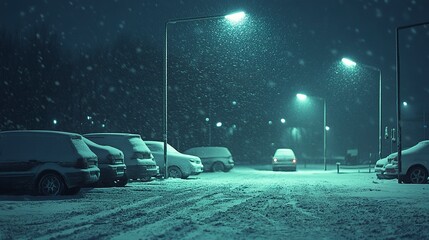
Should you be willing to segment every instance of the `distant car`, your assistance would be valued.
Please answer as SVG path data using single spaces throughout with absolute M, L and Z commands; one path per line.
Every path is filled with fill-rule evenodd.
M 126 185 L 128 181 L 126 174 L 126 166 L 124 162 L 124 155 L 122 151 L 116 148 L 110 146 L 106 146 L 100 145 L 84 137 L 83 138 L 84 142 L 87 144 L 91 151 L 97 155 L 98 159 L 98 166 L 100 170 L 100 177 L 97 183 L 101 186 L 115 186 L 122 187 Z
M 392 179 L 397 178 L 398 173 L 397 172 L 397 166 L 396 168 L 392 166 L 391 162 L 392 160 L 396 155 L 396 153 L 393 153 L 388 156 L 377 161 L 375 165 L 374 170 L 378 179 Z
M 230 171 L 234 166 L 234 161 L 231 152 L 225 147 L 194 147 L 183 152 L 186 154 L 197 156 L 200 158 L 204 167 L 204 171 L 210 171 L 217 172 L 221 171 L 226 172 Z
M 183 154 L 179 152 L 174 148 L 168 144 L 167 146 L 168 166 L 168 176 L 174 178 L 181 178 L 186 179 L 191 175 L 195 175 L 200 174 L 203 170 L 203 166 L 199 157 L 190 155 Z M 151 151 L 157 164 L 160 168 L 160 173 L 164 174 L 165 170 L 164 155 L 164 142 L 154 141 L 145 141 L 146 144 Z
M 29 130 L 22 130 L 20 131 L 8 131 L 0 132 L 0 187 L 16 190 L 29 190 L 38 195 L 51 195 L 74 194 L 78 193 L 82 187 L 98 181 L 101 172 L 97 166 L 97 157 L 88 147 L 84 142 L 81 135 L 73 133 L 51 131 Z
M 127 170 L 126 171 L 127 177 L 132 180 L 136 180 L 139 179 L 143 181 L 150 181 L 152 177 L 159 175 L 159 167 L 157 166 L 149 149 L 141 138 L 140 134 L 120 133 L 93 133 L 89 134 L 84 134 L 84 136 L 92 141 L 101 145 L 106 145 L 111 146 L 117 148 L 123 152 L 126 166 Z
M 422 184 L 427 183 L 428 179 L 429 159 L 429 140 L 425 140 L 420 142 L 414 146 L 410 148 L 403 150 L 401 156 L 401 168 L 402 170 L 399 176 L 401 181 L 405 183 Z M 391 168 L 398 168 L 398 158 L 397 153 L 393 158 L 391 162 L 392 165 Z
M 280 148 L 282 149 L 277 149 L 273 157 L 272 162 L 272 170 L 274 171 L 283 169 L 284 170 L 291 170 L 296 171 L 296 168 L 297 160 L 294 153 L 292 149 Z

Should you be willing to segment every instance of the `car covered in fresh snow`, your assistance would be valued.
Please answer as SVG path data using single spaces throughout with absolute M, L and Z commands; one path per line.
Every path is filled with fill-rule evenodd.
M 272 159 L 272 169 L 273 171 L 282 170 L 291 170 L 296 171 L 296 167 L 297 161 L 295 154 L 292 149 L 282 148 L 276 150 Z
M 100 170 L 97 165 L 98 161 L 96 154 L 93 153 L 85 143 L 81 135 L 73 133 L 53 131 L 32 130 L 0 131 L 0 188 L 19 190 L 29 190 L 38 195 L 51 195 L 74 194 L 78 193 L 83 186 L 97 182 L 100 175 Z
M 109 146 L 100 145 L 84 137 L 83 138 L 84 142 L 87 144 L 91 151 L 97 155 L 98 159 L 98 166 L 100 170 L 100 178 L 96 185 L 103 186 L 115 186 L 122 187 L 127 184 L 128 180 L 126 173 L 126 166 L 124 162 L 124 155 L 122 151 L 116 148 Z
M 192 175 L 197 175 L 203 172 L 203 165 L 200 158 L 196 156 L 189 155 L 181 153 L 171 146 L 172 145 L 167 144 L 167 148 L 168 166 L 167 170 L 168 172 L 168 176 L 174 178 L 181 178 L 185 179 Z M 160 173 L 163 174 L 165 173 L 164 150 L 164 142 L 156 141 L 145 141 L 146 144 L 151 151 L 157 164 L 160 168 Z
M 393 153 L 386 157 L 378 160 L 375 165 L 374 170 L 376 175 L 378 179 L 390 179 L 397 178 L 398 174 L 397 171 L 397 167 L 395 168 L 391 163 L 392 159 L 396 156 L 396 153 Z
M 139 179 L 143 181 L 148 181 L 159 174 L 159 167 L 157 166 L 149 149 L 144 142 L 139 134 L 123 133 L 91 133 L 89 134 L 84 134 L 84 138 L 85 137 L 98 144 L 103 145 L 111 146 L 120 150 L 123 152 L 126 166 L 127 169 L 126 172 L 128 179 L 135 180 Z
M 217 172 L 221 171 L 226 172 L 230 171 L 234 166 L 234 161 L 231 153 L 228 148 L 224 147 L 213 147 L 196 147 L 188 149 L 184 153 L 189 155 L 198 156 L 201 160 L 204 167 L 204 171 L 210 171 Z
M 399 175 L 400 181 L 407 183 L 422 184 L 427 183 L 428 179 L 429 161 L 429 140 L 425 140 L 418 143 L 416 145 L 402 151 L 401 158 L 401 172 Z M 398 168 L 398 156 L 397 154 L 392 158 L 391 163 L 392 164 L 391 168 Z

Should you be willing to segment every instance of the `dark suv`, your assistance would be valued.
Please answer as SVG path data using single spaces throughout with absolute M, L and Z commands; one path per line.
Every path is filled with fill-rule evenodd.
M 32 190 L 35 194 L 44 195 L 76 194 L 80 191 L 81 187 L 98 181 L 100 174 L 97 157 L 88 147 L 84 142 L 81 135 L 72 133 L 52 131 L 26 130 L 20 131 L 8 131 L 0 132 L 0 188 L 5 189 L 21 189 Z

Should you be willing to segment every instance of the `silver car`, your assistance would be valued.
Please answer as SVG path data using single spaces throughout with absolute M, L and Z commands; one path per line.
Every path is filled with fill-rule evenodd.
M 186 150 L 184 153 L 191 155 L 198 156 L 201 160 L 204 166 L 204 171 L 211 171 L 216 172 L 220 171 L 227 172 L 231 170 L 234 166 L 234 161 L 231 152 L 225 147 L 197 147 Z
M 297 161 L 294 153 L 292 149 L 280 148 L 282 149 L 277 149 L 273 157 L 272 162 L 272 167 L 273 171 L 284 169 L 285 170 L 291 170 L 296 171 L 296 165 Z
M 168 176 L 174 178 L 181 178 L 186 179 L 191 175 L 195 175 L 200 174 L 203 170 L 203 166 L 199 157 L 190 155 L 183 154 L 179 152 L 174 148 L 168 144 L 167 146 L 168 166 Z M 151 151 L 158 166 L 159 166 L 161 175 L 165 172 L 164 153 L 164 142 L 156 141 L 145 141 L 146 144 Z
M 414 146 L 410 148 L 406 149 L 402 151 L 401 159 L 402 169 L 401 173 L 399 176 L 401 181 L 405 183 L 422 184 L 427 183 L 428 179 L 429 159 L 429 140 L 425 140 L 420 142 Z M 391 161 L 392 166 L 389 167 L 398 169 L 398 163 L 397 154 Z

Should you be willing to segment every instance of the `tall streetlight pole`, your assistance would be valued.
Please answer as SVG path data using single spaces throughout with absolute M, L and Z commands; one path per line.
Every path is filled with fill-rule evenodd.
M 401 110 L 400 87 L 400 62 L 399 39 L 399 31 L 405 29 L 422 26 L 427 25 L 429 24 L 429 22 L 424 22 L 420 23 L 402 26 L 396 28 L 396 84 L 397 92 L 396 97 L 397 103 L 396 101 L 397 113 L 397 144 L 398 166 L 398 183 L 403 183 L 401 175 L 402 171 L 402 159 L 401 161 L 402 153 L 402 143 L 401 139 L 402 135 L 402 129 Z
M 167 114 L 168 86 L 168 26 L 171 24 L 181 23 L 188 22 L 205 20 L 218 19 L 224 18 L 232 23 L 237 23 L 241 21 L 247 15 L 243 12 L 237 12 L 232 14 L 224 15 L 220 15 L 200 17 L 185 18 L 168 20 L 165 24 L 165 34 L 164 57 L 164 89 L 163 100 L 164 104 L 163 113 L 163 126 L 164 156 L 164 160 L 165 168 L 164 179 L 168 178 L 168 164 L 167 149 L 168 129 L 167 124 L 168 118 Z
M 323 145 L 324 143 L 323 150 L 324 169 L 326 172 L 327 168 L 326 154 L 327 146 L 327 136 L 326 132 L 327 130 L 327 126 L 326 115 L 327 117 L 326 110 L 326 99 L 324 98 L 319 97 L 315 96 L 308 96 L 304 94 L 300 93 L 299 93 L 295 96 L 299 99 L 298 100 L 303 101 L 308 100 L 306 99 L 310 97 L 323 101 L 323 119 L 324 123 L 323 132 Z
M 378 155 L 379 159 L 383 158 L 382 157 L 382 71 L 378 68 L 368 65 L 360 63 L 359 62 L 359 66 L 373 70 L 379 72 L 379 85 L 378 114 L 378 142 L 378 150 L 379 148 Z M 341 62 L 347 67 L 354 67 L 358 64 L 357 63 L 347 58 L 342 58 Z

